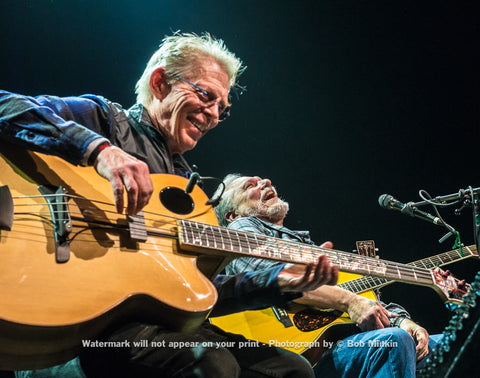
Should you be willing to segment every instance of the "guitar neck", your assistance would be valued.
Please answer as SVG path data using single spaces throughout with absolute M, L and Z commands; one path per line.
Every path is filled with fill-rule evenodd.
M 407 264 L 414 266 L 427 269 L 444 266 L 468 258 L 478 256 L 476 245 L 470 245 L 455 249 L 444 253 L 429 257 L 409 263 Z M 395 282 L 395 280 L 390 280 L 386 278 L 369 276 L 363 276 L 363 277 L 342 283 L 338 285 L 344 289 L 355 293 L 359 293 L 382 287 Z
M 200 253 L 233 254 L 237 256 L 262 258 L 292 263 L 306 264 L 317 261 L 319 255 L 326 255 L 332 264 L 336 265 L 342 271 L 379 277 L 387 279 L 430 286 L 435 284 L 430 270 L 415 266 L 397 263 L 335 250 L 323 248 L 316 246 L 269 237 L 262 235 L 243 232 L 182 219 L 178 221 L 179 235 L 179 241 L 182 249 Z

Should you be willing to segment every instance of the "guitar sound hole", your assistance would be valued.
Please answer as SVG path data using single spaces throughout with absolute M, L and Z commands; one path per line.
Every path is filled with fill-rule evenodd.
M 190 195 L 186 193 L 182 190 L 176 187 L 166 187 L 159 192 L 159 198 L 163 206 L 168 210 L 174 213 L 183 215 L 188 214 L 192 212 L 194 208 L 194 202 Z

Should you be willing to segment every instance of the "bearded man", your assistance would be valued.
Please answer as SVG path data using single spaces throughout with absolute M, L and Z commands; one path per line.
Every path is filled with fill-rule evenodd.
M 368 376 L 389 377 L 415 377 L 415 370 L 425 363 L 425 357 L 440 339 L 441 335 L 435 335 L 429 341 L 429 334 L 425 329 L 412 321 L 407 311 L 397 304 L 374 301 L 345 290 L 337 286 L 324 286 L 305 294 L 294 301 L 302 304 L 338 310 L 348 313 L 351 319 L 363 332 L 346 338 L 325 353 L 314 368 L 317 377 L 364 377 Z M 215 208 L 220 224 L 231 229 L 263 235 L 297 242 L 313 244 L 307 231 L 293 231 L 283 225 L 290 205 L 278 197 L 277 192 L 269 179 L 232 174 L 225 177 L 224 182 L 226 186 L 220 204 Z M 242 257 L 234 260 L 226 267 L 227 274 L 236 274 L 246 271 L 259 271 L 275 266 L 278 262 L 250 257 Z M 322 246 L 332 248 L 332 242 L 326 242 Z M 351 345 L 365 345 L 365 347 L 351 347 Z M 395 345 L 395 347 L 381 347 L 386 345 Z
M 229 93 L 237 84 L 237 77 L 243 70 L 242 62 L 219 40 L 207 33 L 201 35 L 176 33 L 164 38 L 158 50 L 153 54 L 136 86 L 137 103 L 128 109 L 99 95 L 63 97 L 46 95 L 31 97 L 0 90 L 0 141 L 28 149 L 58 156 L 75 165 L 94 166 L 99 175 L 110 181 L 118 213 L 137 214 L 149 202 L 153 189 L 150 173 L 164 173 L 188 176 L 191 170 L 181 154 L 194 148 L 202 137 L 230 115 Z M 304 376 L 313 375 L 311 369 L 303 358 L 279 349 L 262 346 L 254 349 L 238 348 L 239 336 L 227 334 L 205 322 L 201 328 L 189 334 L 171 329 L 164 325 L 124 319 L 124 324 L 100 336 L 103 341 L 127 341 L 123 348 L 84 348 L 80 359 L 73 359 L 74 370 L 65 371 L 64 365 L 46 371 L 28 372 L 26 376 L 70 376 L 132 377 L 149 376 L 215 377 L 262 376 L 283 377 L 298 373 Z M 242 309 L 264 307 L 276 302 L 286 302 L 320 285 L 337 283 L 337 270 L 322 257 L 317 264 L 300 269 L 285 265 L 261 271 L 229 276 L 220 275 L 213 280 L 219 298 L 213 312 L 223 313 Z M 181 348 L 156 347 L 170 343 L 188 346 Z M 128 202 L 125 210 L 123 195 L 125 190 Z M 235 345 L 231 349 L 220 345 Z M 91 300 L 96 298 L 94 289 Z

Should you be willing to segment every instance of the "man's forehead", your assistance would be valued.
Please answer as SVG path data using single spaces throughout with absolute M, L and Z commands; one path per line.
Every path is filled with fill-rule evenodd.
M 195 62 L 187 68 L 188 76 L 193 79 L 213 80 L 223 87 L 228 91 L 230 84 L 230 78 L 227 70 L 221 65 L 213 58 Z
M 256 182 L 262 180 L 260 177 L 256 176 L 243 176 L 234 180 L 228 185 L 228 189 L 231 190 L 238 190 L 242 188 L 246 183 L 252 181 L 252 182 Z

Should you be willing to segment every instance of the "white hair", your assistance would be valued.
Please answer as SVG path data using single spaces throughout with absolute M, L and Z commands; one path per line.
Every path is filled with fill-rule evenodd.
M 203 33 L 201 36 L 193 33 L 181 33 L 177 32 L 170 36 L 166 36 L 162 41 L 159 48 L 152 56 L 149 61 L 145 70 L 136 85 L 135 90 L 137 97 L 137 103 L 142 103 L 147 109 L 151 104 L 154 98 L 149 86 L 150 77 L 155 69 L 163 66 L 166 70 L 170 84 L 178 80 L 175 76 L 183 76 L 187 74 L 189 70 L 197 61 L 212 58 L 216 60 L 229 76 L 230 88 L 235 87 L 237 78 L 242 73 L 246 67 L 242 66 L 242 61 L 229 51 L 221 39 L 217 39 L 208 33 Z
M 256 202 L 251 208 L 245 210 L 245 212 L 240 216 L 256 216 L 271 223 L 275 223 L 285 218 L 285 217 L 289 210 L 289 204 L 285 201 L 279 198 L 276 204 L 268 206 L 260 201 Z M 225 191 L 222 196 L 222 199 L 215 209 L 220 226 L 226 227 L 229 223 L 226 218 L 225 215 L 230 212 L 236 212 L 238 208 L 238 204 L 236 200 L 236 191 L 228 188 L 232 182 L 244 176 L 237 173 L 233 174 L 228 174 L 223 180 L 225 187 Z M 214 196 L 218 195 L 218 189 L 217 191 Z
M 228 186 L 234 181 L 239 178 L 243 177 L 241 174 L 236 173 L 232 174 L 229 174 L 222 180 L 225 185 L 225 191 L 222 196 L 220 203 L 214 208 L 220 225 L 225 227 L 229 224 L 225 218 L 225 215 L 229 212 L 233 211 L 237 209 L 237 204 L 234 200 L 234 190 L 228 190 Z M 214 196 L 214 197 L 218 194 L 218 190 Z

